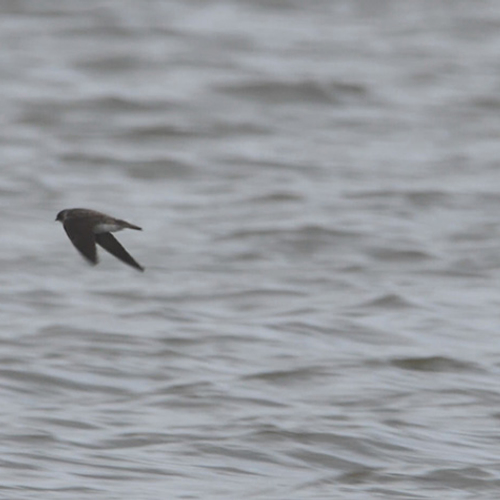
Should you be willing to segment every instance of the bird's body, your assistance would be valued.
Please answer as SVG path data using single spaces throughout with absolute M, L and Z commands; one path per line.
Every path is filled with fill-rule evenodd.
M 98 261 L 96 247 L 96 243 L 113 255 L 127 264 L 143 272 L 144 268 L 134 260 L 131 256 L 111 233 L 119 231 L 126 228 L 137 230 L 143 229 L 126 221 L 92 210 L 76 208 L 62 210 L 57 215 L 56 220 L 61 222 L 69 238 L 78 251 L 90 262 L 95 265 Z

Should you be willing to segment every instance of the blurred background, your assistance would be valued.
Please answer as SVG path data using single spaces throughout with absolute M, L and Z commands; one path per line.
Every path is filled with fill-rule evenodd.
M 5 0 L 0 3 L 0 255 L 2 270 L 0 281 L 0 497 L 11 499 L 270 499 L 495 499 L 500 488 L 499 424 L 500 408 L 500 161 L 500 3 L 495 1 L 297 0 L 89 0 Z M 100 265 L 90 268 L 72 246 L 55 216 L 62 208 L 93 208 L 142 226 L 143 232 L 125 231 L 117 237 L 147 271 L 140 274 L 102 251 Z

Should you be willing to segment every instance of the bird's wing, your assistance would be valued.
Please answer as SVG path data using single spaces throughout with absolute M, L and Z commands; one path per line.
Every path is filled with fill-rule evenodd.
M 98 244 L 110 253 L 127 264 L 141 271 L 144 271 L 144 268 L 134 260 L 134 259 L 124 248 L 112 234 L 108 232 L 104 233 L 99 233 L 94 235 L 95 240 Z
M 63 225 L 66 232 L 71 241 L 78 251 L 89 261 L 93 264 L 97 264 L 98 263 L 95 241 L 95 236 L 92 230 L 92 226 L 88 222 L 73 218 L 70 218 L 65 221 Z

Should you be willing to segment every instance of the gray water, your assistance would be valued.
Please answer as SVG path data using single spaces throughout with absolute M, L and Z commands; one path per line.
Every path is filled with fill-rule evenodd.
M 0 372 L 0 499 L 218 499 L 498 499 L 500 489 L 500 1 L 233 1 L 14 0 L 0 2 L 0 229 L 1 233 Z M 117 237 L 147 271 L 140 274 L 102 251 L 98 267 L 87 266 L 54 219 L 58 210 L 71 207 L 95 208 L 143 227 L 143 232 L 123 231 Z

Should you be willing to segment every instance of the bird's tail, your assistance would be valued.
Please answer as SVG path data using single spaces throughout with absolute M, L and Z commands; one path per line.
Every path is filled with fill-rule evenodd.
M 120 224 L 121 222 L 124 226 L 126 228 L 137 230 L 142 230 L 142 228 L 138 226 L 132 224 L 126 221 L 122 220 L 120 220 Z

